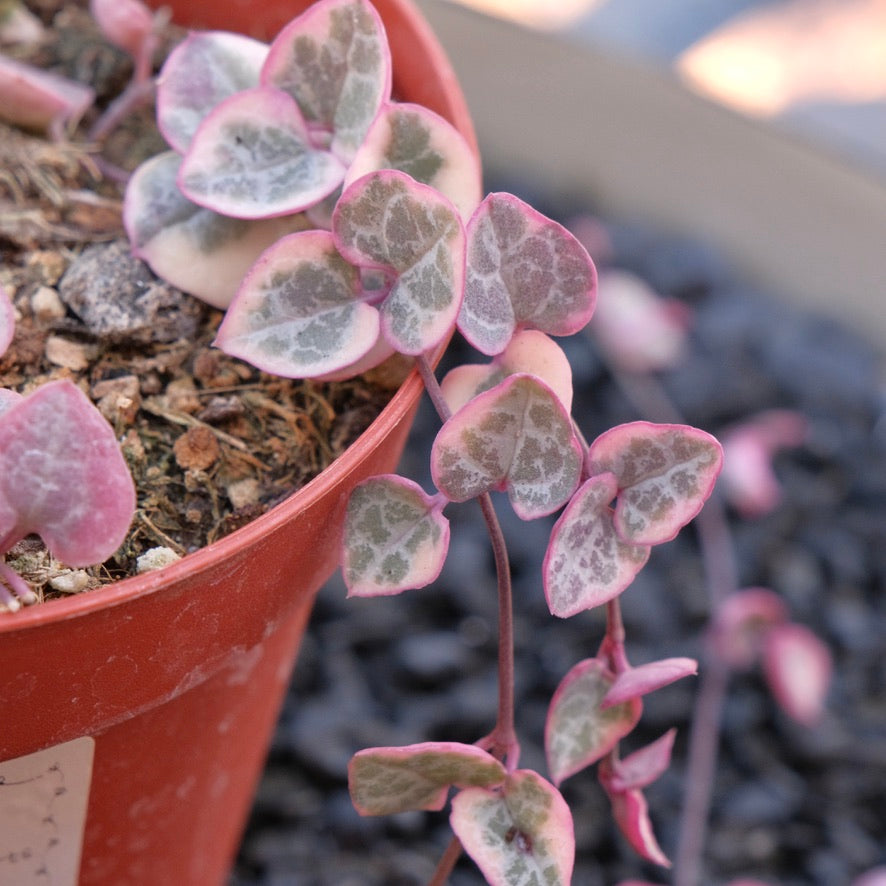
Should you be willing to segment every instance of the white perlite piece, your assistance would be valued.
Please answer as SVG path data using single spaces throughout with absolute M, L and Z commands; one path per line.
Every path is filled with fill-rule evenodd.
M 180 559 L 180 555 L 168 547 L 162 546 L 149 549 L 136 559 L 137 573 L 141 574 L 164 567 Z

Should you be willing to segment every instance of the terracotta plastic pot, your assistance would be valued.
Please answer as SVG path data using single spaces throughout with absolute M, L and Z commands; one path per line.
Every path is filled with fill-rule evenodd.
M 246 527 L 166 568 L 92 592 L 0 616 L 0 884 L 30 883 L 204 886 L 223 882 L 237 847 L 315 593 L 336 567 L 341 518 L 350 489 L 366 476 L 395 469 L 422 387 L 414 373 L 370 428 L 329 469 L 288 500 Z M 377 0 L 393 47 L 397 97 L 426 104 L 449 119 L 475 144 L 467 107 L 441 48 L 409 0 Z M 306 1 L 218 3 L 214 0 L 172 0 L 173 18 L 182 25 L 237 30 L 266 38 L 310 4 Z

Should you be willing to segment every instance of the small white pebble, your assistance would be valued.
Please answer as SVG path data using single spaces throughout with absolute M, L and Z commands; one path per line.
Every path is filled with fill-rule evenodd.
M 175 562 L 180 559 L 180 555 L 168 547 L 160 546 L 148 550 L 138 557 L 136 562 L 137 570 L 139 574 L 162 568 Z
M 31 308 L 36 318 L 43 322 L 48 322 L 61 319 L 66 316 L 66 309 L 57 291 L 49 286 L 41 286 L 31 296 Z
M 231 503 L 235 509 L 243 508 L 258 503 L 260 496 L 260 484 L 253 478 L 247 478 L 230 483 L 226 488 L 227 495 Z
M 95 349 L 77 342 L 72 341 L 61 336 L 53 335 L 47 338 L 45 345 L 45 354 L 47 359 L 55 365 L 75 371 L 81 371 L 87 369 Z
M 87 588 L 89 579 L 88 575 L 85 570 L 73 570 L 73 571 L 62 573 L 51 578 L 49 581 L 50 586 L 55 590 L 61 593 L 70 594 L 75 594 L 83 591 Z

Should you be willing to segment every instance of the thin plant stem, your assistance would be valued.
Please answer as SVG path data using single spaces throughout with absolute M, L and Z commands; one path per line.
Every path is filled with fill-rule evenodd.
M 440 859 L 428 886 L 445 886 L 451 874 L 463 851 L 461 841 L 454 835 Z

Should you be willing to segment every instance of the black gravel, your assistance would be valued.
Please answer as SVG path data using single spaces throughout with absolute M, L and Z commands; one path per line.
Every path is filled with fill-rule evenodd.
M 756 411 L 777 407 L 800 410 L 812 427 L 807 444 L 776 459 L 785 499 L 774 513 L 749 523 L 730 513 L 742 586 L 765 585 L 783 594 L 794 620 L 805 623 L 829 643 L 836 669 L 824 722 L 813 731 L 796 726 L 776 708 L 757 671 L 734 678 L 726 708 L 703 882 L 713 886 L 744 875 L 782 886 L 842 886 L 866 870 L 886 863 L 886 425 L 880 353 L 830 320 L 796 311 L 748 287 L 711 248 L 637 225 L 610 224 L 615 264 L 644 276 L 662 294 L 687 300 L 695 311 L 692 353 L 681 367 L 661 379 L 687 421 L 712 432 Z M 377 600 L 347 600 L 338 578 L 321 591 L 230 886 L 410 886 L 426 882 L 450 836 L 446 812 L 362 819 L 352 810 L 345 782 L 349 757 L 362 747 L 434 740 L 474 741 L 492 728 L 496 698 L 495 648 L 496 602 L 491 562 L 477 508 L 465 504 L 446 510 L 453 523 L 451 553 L 438 584 L 429 589 Z M 596 610 L 563 622 L 548 614 L 538 575 L 551 520 L 523 523 L 499 509 L 512 543 L 516 612 L 518 719 L 522 745 L 521 765 L 545 771 L 541 737 L 547 703 L 560 678 L 574 663 L 595 653 L 604 623 Z M 689 528 L 670 544 L 655 548 L 649 564 L 622 598 L 631 660 L 635 665 L 661 657 L 699 654 L 699 633 L 706 618 L 706 599 L 695 533 Z M 576 886 L 611 886 L 630 877 L 668 883 L 667 873 L 640 861 L 614 831 L 607 801 L 590 769 L 563 784 L 577 824 Z M 673 855 L 682 796 L 686 742 L 696 683 L 685 680 L 647 698 L 642 722 L 627 744 L 644 745 L 674 724 L 680 729 L 671 770 L 646 792 L 663 851 Z M 615 424 L 640 417 L 622 397 L 587 337 L 578 335 L 564 343 L 575 364 L 576 416 L 588 439 Z M 425 459 L 437 422 L 427 406 L 420 414 L 402 470 L 431 488 Z M 470 862 L 462 861 L 451 879 L 452 886 L 480 884 L 483 880 Z

